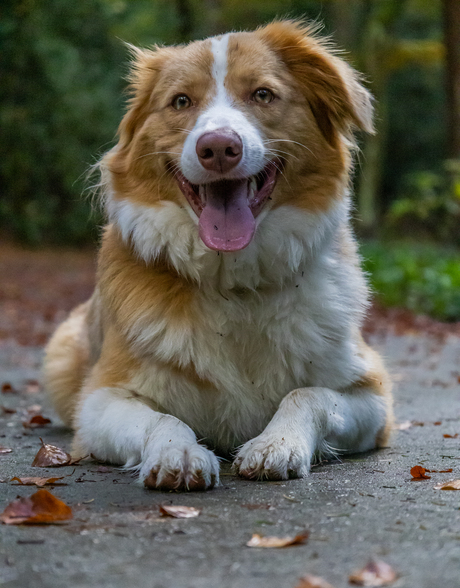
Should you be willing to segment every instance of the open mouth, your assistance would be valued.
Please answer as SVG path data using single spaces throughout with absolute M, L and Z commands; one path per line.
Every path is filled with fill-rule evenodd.
M 176 173 L 177 182 L 182 192 L 199 218 L 199 234 L 205 245 L 211 249 L 219 251 L 237 251 L 243 249 L 250 243 L 255 231 L 255 220 L 270 197 L 276 184 L 279 167 L 279 162 L 271 161 L 259 174 L 245 178 L 239 179 L 221 180 L 206 184 L 196 185 L 189 182 L 181 172 Z

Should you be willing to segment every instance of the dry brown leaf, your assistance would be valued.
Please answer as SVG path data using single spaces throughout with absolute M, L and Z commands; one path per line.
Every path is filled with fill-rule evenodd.
M 330 584 L 322 578 L 308 574 L 300 578 L 298 583 L 294 588 L 333 588 L 331 584 Z
M 393 583 L 398 577 L 390 565 L 382 561 L 370 561 L 364 568 L 351 574 L 349 578 L 349 583 L 361 586 L 370 586 L 374 587 L 383 586 Z
M 442 421 L 435 421 L 433 424 L 436 426 L 438 426 L 442 425 Z
M 2 409 L 3 414 L 14 414 L 17 412 L 16 409 L 13 409 L 2 405 L 1 407 L 0 405 L 1 411 Z
M 450 469 L 443 470 L 439 470 L 438 473 L 451 473 L 453 470 L 453 468 L 448 468 Z M 436 470 L 431 470 L 434 471 Z
M 447 434 L 443 434 L 443 437 L 446 438 L 451 438 L 455 439 L 458 438 L 459 434 L 457 433 L 453 435 Z
M 264 537 L 257 534 L 253 534 L 252 538 L 245 544 L 249 547 L 266 548 L 281 548 L 305 543 L 307 540 L 310 532 L 305 532 L 292 537 L 289 536 L 285 537 L 280 537 L 270 536 Z
M 40 437 L 40 439 L 42 446 L 37 453 L 31 465 L 34 467 L 58 467 L 70 465 L 71 461 L 71 455 L 58 447 L 44 443 Z
M 452 481 L 441 484 L 436 485 L 434 489 L 447 490 L 460 490 L 460 479 L 456 480 L 452 480 Z
M 395 424 L 393 428 L 396 430 L 406 430 L 412 427 L 413 425 L 411 421 L 407 420 L 406 421 L 399 423 Z
M 201 513 L 201 509 L 194 508 L 194 507 L 166 505 L 159 505 L 159 509 L 160 513 L 164 516 L 170 516 L 176 518 L 192 518 L 197 516 Z
M 53 477 L 49 478 L 43 477 L 23 477 L 21 478 L 17 477 L 13 477 L 10 481 L 16 481 L 20 484 L 17 485 L 34 485 L 38 487 L 43 487 L 46 485 L 68 485 L 65 483 L 60 483 L 56 484 L 57 481 L 65 478 L 63 477 Z
M 430 472 L 431 471 L 426 469 L 421 466 L 418 465 L 411 468 L 410 472 L 414 480 L 415 479 L 429 479 L 432 477 L 426 475 L 426 472 Z
M 2 384 L 1 389 L 1 393 L 6 394 L 15 394 L 18 392 L 17 391 L 10 383 L 6 382 Z
M 12 502 L 8 505 L 0 516 L 0 521 L 6 524 L 51 524 L 71 519 L 73 515 L 70 507 L 46 490 L 42 488 L 29 497 L 22 497 Z
M 26 428 L 34 428 L 43 427 L 52 422 L 50 419 L 46 418 L 41 415 L 34 415 L 27 421 L 23 422 L 23 427 Z
M 12 452 L 13 450 L 11 448 L 0 446 L 0 455 L 4 455 Z

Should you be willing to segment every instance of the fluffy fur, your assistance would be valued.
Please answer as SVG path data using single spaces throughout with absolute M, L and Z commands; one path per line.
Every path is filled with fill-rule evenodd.
M 103 199 L 108 219 L 99 256 L 97 284 L 93 297 L 60 326 L 46 349 L 45 376 L 48 390 L 62 419 L 75 429 L 74 451 L 139 470 L 140 481 L 150 488 L 204 490 L 218 482 L 219 468 L 216 454 L 235 455 L 234 467 L 242 477 L 279 479 L 307 475 L 314 455 L 342 451 L 363 451 L 386 444 L 392 420 L 390 382 L 378 355 L 361 340 L 360 328 L 367 303 L 367 290 L 349 223 L 349 188 L 353 127 L 372 133 L 372 102 L 358 75 L 303 23 L 283 20 L 249 33 L 235 33 L 182 46 L 133 51 L 130 104 L 119 128 L 119 142 L 101 161 Z M 201 238 L 199 190 L 213 189 L 213 182 L 255 178 L 263 185 L 274 165 L 277 169 L 276 184 L 259 190 L 272 190 L 260 210 L 253 208 L 257 228 L 247 248 L 221 251 L 207 247 Z M 205 168 L 197 155 L 197 141 L 206 133 L 219 133 L 225 127 L 240 136 L 243 155 L 238 165 L 225 173 Z

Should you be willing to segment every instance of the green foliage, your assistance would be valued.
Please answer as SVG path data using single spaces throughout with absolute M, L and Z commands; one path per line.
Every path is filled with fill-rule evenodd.
M 106 6 L 94 0 L 67 1 L 63 0 L 48 0 L 45 5 L 39 1 L 27 0 L 19 2 L 9 0 L 2 3 L 0 27 L 1 60 L 0 111 L 1 140 L 0 145 L 0 182 L 4 187 L 0 204 L 0 223 L 25 241 L 36 243 L 46 240 L 79 242 L 88 238 L 89 205 L 79 197 L 83 187 L 82 177 L 103 144 L 113 139 L 120 113 L 122 47 L 108 35 L 108 23 L 111 16 Z
M 364 269 L 368 272 L 371 284 L 378 300 L 386 306 L 398 306 L 407 308 L 415 312 L 430 315 L 441 320 L 453 321 L 460 320 L 460 251 L 433 245 L 417 245 L 409 243 L 389 242 L 369 242 L 362 245 L 361 252 L 364 259 Z
M 420 172 L 411 174 L 406 177 L 405 196 L 394 201 L 389 210 L 387 217 L 388 231 L 395 234 L 409 233 L 413 236 L 430 237 L 445 243 L 460 245 L 460 173 L 459 162 L 449 161 L 446 165 L 448 173 Z

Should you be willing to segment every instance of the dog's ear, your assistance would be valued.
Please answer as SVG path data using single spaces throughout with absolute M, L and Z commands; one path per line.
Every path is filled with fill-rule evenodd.
M 316 28 L 299 21 L 278 21 L 259 29 L 258 34 L 271 48 L 277 52 L 299 84 L 309 103 L 318 125 L 326 140 L 331 144 L 335 143 L 336 133 L 350 134 L 352 128 L 356 127 L 369 133 L 374 132 L 372 119 L 373 115 L 372 96 L 362 85 L 358 74 L 344 61 L 336 56 L 328 45 L 328 41 L 319 39 Z
M 126 44 L 132 59 L 128 76 L 128 80 L 129 84 L 128 88 L 129 96 L 127 111 L 122 120 L 118 128 L 119 146 L 122 149 L 128 146 L 132 139 L 137 128 L 141 127 L 148 115 L 149 111 L 149 107 L 156 79 L 160 70 L 163 59 L 161 50 L 149 49 L 140 49 L 130 44 Z

